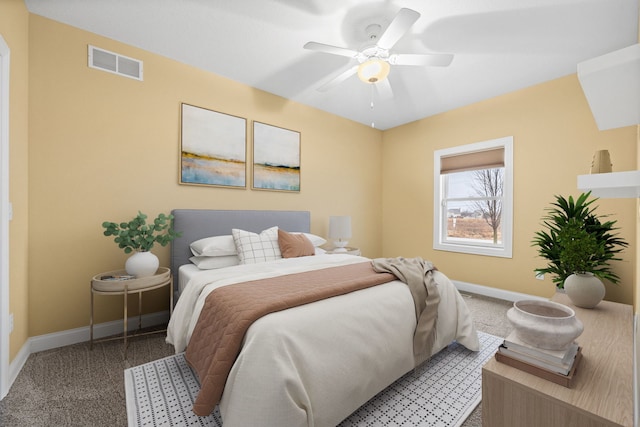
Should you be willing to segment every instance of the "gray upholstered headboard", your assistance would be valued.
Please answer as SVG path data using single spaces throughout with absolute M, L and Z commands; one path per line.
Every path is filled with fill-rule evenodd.
M 175 280 L 177 280 L 179 266 L 188 263 L 192 254 L 189 247 L 190 243 L 202 238 L 220 235 L 230 235 L 233 227 L 254 232 L 260 232 L 272 226 L 277 226 L 287 231 L 294 232 L 310 232 L 310 211 L 279 211 L 257 210 L 210 210 L 188 209 L 176 209 L 171 212 L 174 216 L 173 227 L 176 231 L 183 233 L 181 237 L 175 239 L 171 244 L 171 270 Z

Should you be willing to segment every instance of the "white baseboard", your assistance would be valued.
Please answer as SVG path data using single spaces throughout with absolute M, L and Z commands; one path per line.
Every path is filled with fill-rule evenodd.
M 465 282 L 452 280 L 458 291 L 476 294 L 498 299 L 514 302 L 527 299 L 549 300 L 547 298 L 521 293 L 499 289 Z
M 9 366 L 9 390 L 24 366 L 29 356 L 33 353 L 52 349 L 83 342 L 89 341 L 90 337 L 90 330 L 89 326 L 37 336 L 28 338 L 15 357 L 11 362 Z M 122 333 L 124 324 L 123 320 L 118 320 L 94 325 L 94 338 L 98 339 L 113 335 Z M 142 327 L 149 327 L 167 323 L 170 317 L 169 310 L 165 311 L 148 314 L 142 316 Z M 138 316 L 128 318 L 129 331 L 136 329 L 138 325 Z
M 42 351 L 74 344 L 89 341 L 90 337 L 90 331 L 89 326 L 83 327 L 29 338 L 31 342 L 30 353 L 34 353 Z M 98 339 L 123 332 L 123 320 L 118 320 L 94 325 L 94 339 Z M 149 327 L 169 322 L 169 311 L 165 311 L 148 314 L 142 316 L 142 327 Z M 138 316 L 128 318 L 128 326 L 130 332 L 138 327 Z
M 9 367 L 9 378 L 8 391 L 10 391 L 12 385 L 18 376 L 18 375 L 24 366 L 30 354 L 30 343 L 28 338 L 26 343 L 22 346 L 15 358 L 10 362 Z

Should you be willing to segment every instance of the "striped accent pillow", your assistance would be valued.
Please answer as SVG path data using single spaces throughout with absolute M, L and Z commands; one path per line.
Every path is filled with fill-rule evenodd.
M 232 234 L 240 260 L 240 264 L 252 264 L 275 260 L 282 258 L 278 242 L 278 227 L 276 226 L 263 231 L 259 234 L 239 229 L 232 229 Z

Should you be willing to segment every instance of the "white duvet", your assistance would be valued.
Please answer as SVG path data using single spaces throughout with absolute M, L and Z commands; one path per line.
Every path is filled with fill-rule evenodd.
M 240 353 L 229 375 L 220 404 L 224 427 L 270 426 L 274 427 L 319 426 L 334 426 L 387 386 L 413 368 L 413 334 L 416 322 L 412 297 L 406 285 L 398 280 L 385 284 L 270 314 L 255 322 L 248 330 Z M 168 326 L 167 341 L 175 346 L 176 353 L 185 351 L 207 295 L 217 287 L 240 282 L 366 261 L 363 257 L 333 254 L 280 260 L 266 263 L 244 265 L 204 271 L 193 276 L 180 296 Z M 437 270 L 434 275 L 440 294 L 434 354 L 455 340 L 471 350 L 479 350 L 477 334 L 468 308 L 450 280 Z

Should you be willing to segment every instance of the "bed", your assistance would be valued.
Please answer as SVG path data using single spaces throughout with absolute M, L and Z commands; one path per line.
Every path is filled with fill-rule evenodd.
M 334 426 L 398 378 L 415 367 L 414 343 L 418 315 L 414 310 L 414 297 L 406 284 L 394 278 L 383 283 L 271 313 L 259 318 L 246 329 L 237 357 L 231 363 L 219 401 L 219 408 L 225 427 L 244 426 Z M 331 271 L 335 272 L 373 264 L 368 258 L 343 254 L 325 254 L 317 247 L 314 255 L 271 260 L 252 264 L 227 265 L 217 268 L 201 269 L 192 264 L 192 243 L 216 236 L 230 236 L 233 228 L 257 234 L 273 228 L 305 234 L 315 247 L 323 240 L 310 233 L 310 213 L 303 211 L 252 211 L 174 210 L 174 228 L 183 233 L 171 245 L 171 270 L 178 279 L 176 306 L 168 328 L 167 340 L 179 352 L 199 346 L 204 339 L 202 323 L 209 306 L 207 296 L 244 285 L 244 281 L 281 280 Z M 469 312 L 462 298 L 445 274 L 434 269 L 429 273 L 440 297 L 430 354 L 434 354 L 454 341 L 478 351 L 478 337 Z

